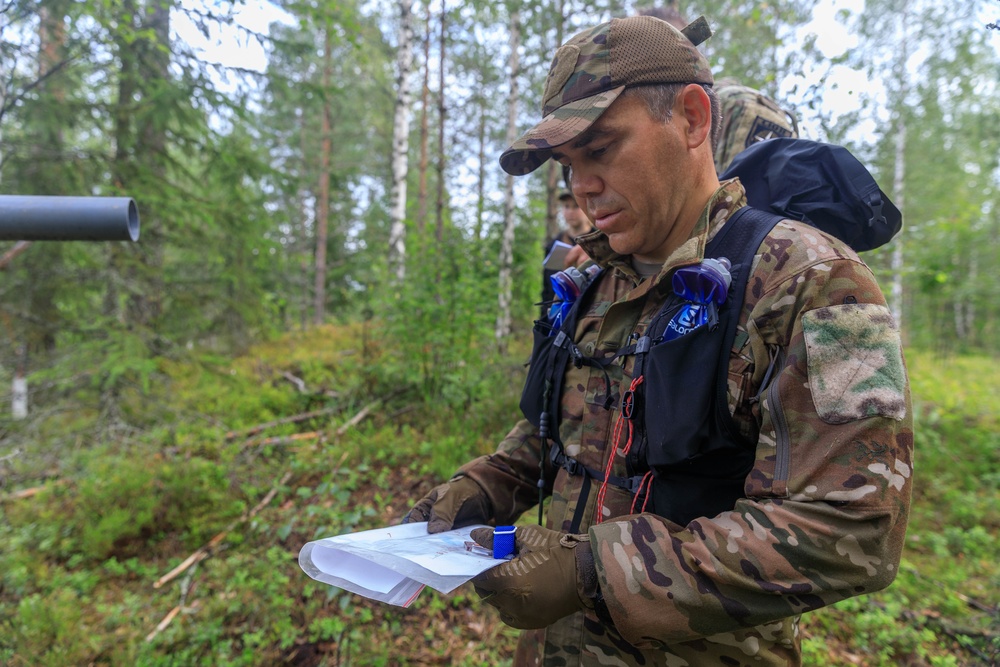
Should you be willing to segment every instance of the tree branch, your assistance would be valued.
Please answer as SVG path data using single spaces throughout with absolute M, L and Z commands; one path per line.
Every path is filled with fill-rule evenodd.
M 209 556 L 216 546 L 231 532 L 240 525 L 251 519 L 275 497 L 280 487 L 284 485 L 291 477 L 292 473 L 288 471 L 271 489 L 265 496 L 254 508 L 232 523 L 224 530 L 217 534 L 203 546 L 194 552 L 180 564 L 155 582 L 152 587 L 158 588 L 172 580 L 189 568 Z
M 318 417 L 341 412 L 343 408 L 330 408 L 321 410 L 312 411 L 260 424 L 245 430 L 228 432 L 225 437 L 227 442 L 242 436 L 247 437 L 255 435 L 266 429 L 276 426 L 287 424 L 297 423 Z

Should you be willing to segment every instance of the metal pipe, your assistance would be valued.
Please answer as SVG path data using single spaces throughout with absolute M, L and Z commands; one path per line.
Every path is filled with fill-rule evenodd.
M 137 241 L 139 237 L 139 216 L 134 199 L 127 197 L 35 196 L 2 195 L 0 199 L 0 240 L 43 241 L 47 240 L 62 241 L 80 240 L 85 241 Z

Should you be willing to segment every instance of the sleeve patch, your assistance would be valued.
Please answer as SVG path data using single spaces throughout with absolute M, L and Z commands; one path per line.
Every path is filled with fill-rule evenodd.
M 824 422 L 837 424 L 865 418 L 880 416 L 902 421 L 906 413 L 906 376 L 898 330 L 892 315 L 886 306 L 874 304 L 845 304 L 813 310 L 803 314 L 802 323 L 806 348 L 810 390 L 819 416 Z

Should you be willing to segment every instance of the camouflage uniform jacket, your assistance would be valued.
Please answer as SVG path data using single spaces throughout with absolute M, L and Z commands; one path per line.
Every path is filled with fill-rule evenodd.
M 847 245 L 803 223 L 783 220 L 769 233 L 755 257 L 729 365 L 728 405 L 744 431 L 757 441 L 754 464 L 735 509 L 682 526 L 650 513 L 632 513 L 630 494 L 608 486 L 602 521 L 595 520 L 596 492 L 588 493 L 583 530 L 591 535 L 600 585 L 613 625 L 579 612 L 543 630 L 523 634 L 515 664 L 586 665 L 799 665 L 798 614 L 886 586 L 894 579 L 903 543 L 911 486 L 912 426 L 907 378 L 897 328 L 871 271 Z M 625 257 L 614 255 L 600 231 L 580 238 L 591 256 L 608 267 L 577 324 L 576 341 L 584 355 L 611 355 L 648 324 L 668 294 L 674 269 L 701 261 L 706 244 L 734 211 L 746 205 L 742 187 L 736 179 L 724 182 L 708 204 L 688 241 L 673 253 L 655 278 L 641 282 Z M 605 408 L 606 381 L 601 370 L 570 365 L 563 388 L 559 432 L 567 453 L 585 465 L 603 471 L 612 452 L 618 407 Z M 534 426 L 522 420 L 492 454 L 469 463 L 460 471 L 488 490 L 498 522 L 508 523 L 536 504 L 540 444 Z M 547 469 L 552 498 L 547 517 L 548 527 L 567 530 L 580 496 L 583 477 Z M 620 406 L 620 383 L 631 381 L 632 356 L 610 365 L 613 406 Z M 615 453 L 614 475 L 626 475 L 621 454 Z

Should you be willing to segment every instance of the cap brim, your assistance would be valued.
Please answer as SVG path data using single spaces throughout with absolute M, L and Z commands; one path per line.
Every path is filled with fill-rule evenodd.
M 501 167 L 506 172 L 513 175 L 525 175 L 535 170 L 551 157 L 553 149 L 572 140 L 591 126 L 617 98 L 626 87 L 621 86 L 605 92 L 565 104 L 546 116 L 537 124 L 520 137 L 504 151 L 500 158 Z

